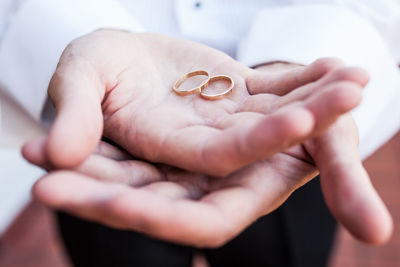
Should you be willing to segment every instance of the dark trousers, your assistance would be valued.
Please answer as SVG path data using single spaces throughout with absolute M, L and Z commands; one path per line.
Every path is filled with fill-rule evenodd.
M 202 250 L 211 266 L 260 266 L 321 267 L 326 265 L 334 239 L 336 223 L 328 211 L 322 198 L 318 178 L 314 180 L 295 192 L 285 204 L 272 213 L 259 219 L 233 240 L 218 249 Z M 74 265 L 78 267 L 100 267 L 104 266 L 117 267 L 130 267 L 134 266 L 143 267 L 152 266 L 191 267 L 193 248 L 170 243 L 157 240 L 135 232 L 117 230 L 94 223 L 82 220 L 64 213 L 57 213 L 61 233 L 67 250 Z

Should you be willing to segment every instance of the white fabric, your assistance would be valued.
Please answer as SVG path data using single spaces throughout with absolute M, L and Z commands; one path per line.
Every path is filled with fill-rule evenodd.
M 43 135 L 45 131 L 39 124 L 26 115 L 23 109 L 18 106 L 15 102 L 0 91 L 0 98 L 1 110 L 0 115 L 2 129 L 0 132 L 0 236 L 19 213 L 30 199 L 30 190 L 34 182 L 45 172 L 39 168 L 32 165 L 22 158 L 20 150 L 20 146 L 26 141 Z
M 222 50 L 250 66 L 274 60 L 282 60 L 307 64 L 319 57 L 336 56 L 351 65 L 361 66 L 369 71 L 372 78 L 365 92 L 363 102 L 354 113 L 361 137 L 360 149 L 363 159 L 391 137 L 400 126 L 400 105 L 397 104 L 400 99 L 400 74 L 396 64 L 400 63 L 400 0 L 196 0 L 0 0 L 0 88 L 3 88 L 26 109 L 33 118 L 40 120 L 48 83 L 63 49 L 73 39 L 101 27 L 111 27 L 137 31 L 146 30 L 198 41 Z M 4 184 L 2 188 L 6 188 L 16 176 L 5 169 L 0 179 Z M 13 188 L 16 192 L 23 192 L 20 199 L 25 199 L 28 185 L 21 185 L 21 190 Z M 1 157 L 0 162 L 6 162 Z M 1 169 L 6 167 L 1 163 Z
M 39 119 L 47 94 L 46 90 L 59 58 L 64 48 L 74 39 L 84 34 L 103 27 L 125 28 L 135 30 L 142 30 L 137 22 L 131 17 L 127 11 L 116 2 L 111 0 L 25 0 L 11 20 L 10 25 L 0 44 L 0 85 L 7 89 L 10 94 L 20 102 L 35 119 Z
M 0 170 L 0 194 L 1 198 L 0 205 L 0 235 L 6 230 L 8 226 L 18 214 L 20 210 L 22 210 L 30 198 L 30 189 L 38 177 L 44 174 L 44 171 L 37 167 L 28 164 L 22 157 L 19 149 L 1 148 L 0 151 L 0 162 L 7 163 L 7 168 L 1 167 Z
M 62 1 L 56 0 L 47 1 L 35 0 L 25 0 L 17 10 L 16 1 L 7 5 L 4 1 L 0 0 L 0 15 L 7 14 L 7 16 L 0 16 L 0 73 L 0 89 L 6 88 L 8 94 L 18 101 L 32 117 L 39 121 L 41 111 L 47 96 L 47 86 L 61 54 L 66 45 L 73 39 L 79 36 L 102 27 L 124 28 L 138 31 L 142 29 L 124 8 L 111 0 L 87 0 L 83 1 L 75 0 Z M 18 148 L 8 148 L 14 145 L 4 144 L 4 139 L 18 143 L 26 139 L 25 132 L 17 132 L 10 128 L 11 123 L 5 123 L 4 132 L 0 135 L 2 146 L 0 146 L 0 235 L 6 230 L 8 226 L 24 207 L 30 198 L 30 190 L 33 184 L 44 172 L 38 168 L 28 164 L 21 156 Z M 15 118 L 4 118 L 8 121 L 15 120 L 14 128 L 22 128 L 19 124 L 27 122 L 23 114 L 15 114 Z M 5 7 L 9 7 L 9 13 L 5 12 Z M 8 101 L 4 95 L 2 100 Z M 12 116 L 12 114 L 4 112 L 8 116 Z

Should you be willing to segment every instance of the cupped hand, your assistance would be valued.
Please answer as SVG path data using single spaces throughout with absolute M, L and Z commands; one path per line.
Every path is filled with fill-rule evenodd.
M 73 170 L 63 170 L 53 171 L 39 180 L 34 187 L 33 193 L 37 200 L 51 207 L 69 212 L 81 217 L 121 229 L 138 231 L 162 239 L 199 247 L 217 247 L 229 241 L 260 217 L 274 210 L 296 189 L 314 177 L 318 172 L 310 155 L 320 164 L 326 164 L 321 179 L 324 196 L 330 209 L 338 220 L 356 237 L 365 242 L 382 245 L 390 237 L 392 229 L 391 219 L 384 205 L 370 183 L 367 175 L 357 155 L 356 131 L 350 116 L 340 118 L 322 137 L 307 141 L 304 146 L 296 146 L 287 151 L 247 166 L 226 177 L 219 179 L 203 174 L 190 172 L 163 164 L 153 164 L 132 159 L 129 155 L 106 143 L 102 143 L 98 148 L 95 155 L 90 156 L 83 164 Z M 45 139 L 25 147 L 24 156 L 33 163 L 46 168 L 52 168 L 46 162 L 43 151 Z
M 268 158 L 276 153 L 316 135 L 325 129 L 341 115 L 353 108 L 360 102 L 362 88 L 368 79 L 362 70 L 345 68 L 335 60 L 325 59 L 317 61 L 308 67 L 294 70 L 284 75 L 275 75 L 250 69 L 221 52 L 201 44 L 154 34 L 137 34 L 113 30 L 100 30 L 73 41 L 65 50 L 49 86 L 49 94 L 57 110 L 57 116 L 45 145 L 46 156 L 53 165 L 59 167 L 73 167 L 85 160 L 92 152 L 103 134 L 135 156 L 153 162 L 165 163 L 187 170 L 218 176 L 224 176 L 251 163 Z M 217 101 L 208 101 L 196 95 L 181 97 L 170 90 L 175 81 L 186 73 L 198 69 L 208 70 L 212 75 L 223 74 L 231 76 L 236 84 L 233 92 L 225 98 Z M 184 83 L 187 88 L 199 83 L 195 78 Z M 226 84 L 214 83 L 209 90 L 221 89 Z
M 34 196 L 41 202 L 54 208 L 63 210 L 84 218 L 102 223 L 117 228 L 138 231 L 162 239 L 199 247 L 217 247 L 228 241 L 259 217 L 271 211 L 281 204 L 296 187 L 313 177 L 316 172 L 314 166 L 285 154 L 279 154 L 265 161 L 257 162 L 221 179 L 216 179 L 207 175 L 187 171 L 162 164 L 152 164 L 134 159 L 105 142 L 98 147 L 96 154 L 91 156 L 82 164 L 74 170 L 64 170 L 52 171 L 37 182 L 33 190 Z M 41 146 L 32 145 L 29 151 L 24 152 L 27 159 L 36 164 L 43 163 Z

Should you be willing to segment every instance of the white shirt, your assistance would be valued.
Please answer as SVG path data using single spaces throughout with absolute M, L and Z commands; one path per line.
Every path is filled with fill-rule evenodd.
M 0 87 L 23 106 L 36 121 L 41 119 L 43 107 L 47 97 L 47 86 L 62 52 L 66 45 L 75 38 L 102 27 L 110 27 L 138 31 L 156 32 L 201 42 L 224 51 L 238 60 L 250 66 L 277 60 L 308 64 L 320 57 L 332 56 L 341 58 L 345 63 L 365 68 L 371 74 L 371 81 L 365 90 L 362 104 L 353 112 L 360 134 L 360 153 L 364 159 L 385 142 L 400 128 L 400 72 L 397 66 L 400 62 L 400 0 L 217 0 L 16 0 L 0 0 Z

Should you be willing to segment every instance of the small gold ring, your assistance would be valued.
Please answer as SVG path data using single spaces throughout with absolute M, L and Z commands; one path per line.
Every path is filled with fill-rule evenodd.
M 175 93 L 181 96 L 190 95 L 190 94 L 201 93 L 201 92 L 208 84 L 210 80 L 210 76 L 208 72 L 204 70 L 198 70 L 196 71 L 190 72 L 186 74 L 181 78 L 176 81 L 172 88 Z M 208 77 L 198 86 L 189 90 L 178 90 L 179 86 L 187 79 L 194 76 L 198 76 L 196 75 L 203 75 Z
M 233 92 L 232 91 L 234 87 L 234 82 L 232 78 L 226 75 L 217 75 L 212 77 L 211 77 L 208 82 L 207 87 L 211 82 L 215 81 L 222 80 L 228 81 L 230 84 L 230 86 L 224 91 L 220 93 L 216 94 L 208 94 L 201 92 L 200 93 L 201 97 L 208 100 L 218 100 L 223 98 L 231 92 Z

